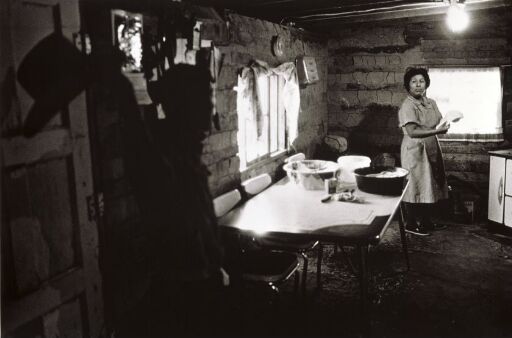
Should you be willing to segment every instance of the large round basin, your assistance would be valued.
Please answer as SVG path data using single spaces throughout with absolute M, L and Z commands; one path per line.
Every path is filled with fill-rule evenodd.
M 324 189 L 324 179 L 335 177 L 339 174 L 339 166 L 336 162 L 319 160 L 302 160 L 300 161 L 295 161 L 287 163 L 283 167 L 291 181 L 303 188 L 307 190 L 319 190 Z
M 355 169 L 354 173 L 356 178 L 357 186 L 360 190 L 368 193 L 384 195 L 400 195 L 405 185 L 406 179 L 409 171 L 403 168 L 397 167 L 375 166 L 377 167 L 368 167 Z

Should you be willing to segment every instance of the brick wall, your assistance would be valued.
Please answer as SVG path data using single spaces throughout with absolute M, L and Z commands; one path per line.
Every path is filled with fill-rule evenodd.
M 328 40 L 328 99 L 329 133 L 346 137 L 349 142 L 349 152 L 365 154 L 371 157 L 383 152 L 392 153 L 399 164 L 402 134 L 398 127 L 397 112 L 406 94 L 403 84 L 404 70 L 411 65 L 510 65 L 512 44 L 509 38 L 511 15 L 509 11 L 504 13 L 487 13 L 485 17 L 473 16 L 473 26 L 466 32 L 457 36 L 447 31 L 443 21 L 418 22 L 413 24 L 399 23 L 374 24 L 340 30 L 338 34 Z M 447 173 L 473 183 L 483 192 L 487 189 L 488 179 L 488 161 L 487 150 L 508 146 L 508 142 L 494 143 L 442 142 Z
M 303 152 L 312 157 L 316 147 L 321 141 L 327 130 L 327 107 L 326 103 L 327 79 L 327 52 L 326 43 L 317 36 L 269 22 L 233 14 L 228 17 L 229 23 L 203 19 L 202 38 L 213 40 L 224 56 L 224 60 L 217 88 L 216 107 L 220 117 L 221 130 L 213 132 L 207 141 L 203 158 L 212 173 L 209 181 L 212 192 L 215 196 L 237 187 L 240 181 L 264 172 L 270 173 L 274 178 L 278 175 L 285 155 L 258 165 L 241 174 L 239 170 L 239 164 L 237 140 L 238 122 L 236 108 L 237 93 L 233 89 L 237 82 L 238 71 L 252 60 L 256 59 L 264 61 L 273 67 L 285 62 L 294 61 L 297 56 L 304 55 L 315 57 L 320 77 L 320 81 L 301 90 L 301 111 L 299 115 L 299 136 L 295 143 L 297 152 Z M 278 57 L 274 56 L 271 51 L 271 38 L 278 34 L 284 39 L 284 56 Z

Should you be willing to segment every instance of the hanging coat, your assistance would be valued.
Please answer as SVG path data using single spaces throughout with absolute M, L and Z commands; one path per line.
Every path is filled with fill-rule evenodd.
M 148 229 L 150 270 L 157 276 L 168 282 L 198 281 L 217 277 L 222 264 L 223 250 L 221 246 L 213 204 L 208 184 L 208 170 L 202 161 L 203 141 L 211 125 L 211 115 L 212 111 L 210 77 L 207 71 L 194 66 L 179 64 L 169 69 L 160 79 L 154 93 L 154 99 L 162 105 L 166 118 L 161 120 L 141 119 L 131 84 L 124 76 L 119 75 L 113 87 L 119 94 L 125 121 L 124 139 L 127 146 L 124 152 L 126 166 L 140 209 L 143 223 Z
M 420 100 L 408 96 L 404 101 L 399 111 L 399 126 L 405 132 L 401 146 L 401 166 L 409 171 L 409 185 L 404 197 L 403 201 L 413 203 L 434 203 L 442 199 L 448 198 L 448 194 L 443 160 L 441 151 L 438 140 L 436 135 L 423 138 L 413 138 L 408 135 L 404 127 L 409 123 L 417 124 L 421 128 L 435 128 L 440 121 L 442 116 L 434 100 L 424 97 Z

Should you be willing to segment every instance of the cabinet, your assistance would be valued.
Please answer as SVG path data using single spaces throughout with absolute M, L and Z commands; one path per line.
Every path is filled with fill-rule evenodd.
M 488 213 L 488 219 L 493 222 L 499 223 L 508 227 L 512 227 L 512 149 L 510 150 L 489 151 L 490 159 L 489 182 Z

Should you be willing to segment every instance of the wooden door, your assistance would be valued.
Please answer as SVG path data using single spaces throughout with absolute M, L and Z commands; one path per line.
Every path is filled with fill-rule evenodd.
M 2 104 L 10 110 L 2 112 L 2 284 L 2 336 L 63 337 L 97 337 L 104 326 L 102 294 L 102 284 L 98 261 L 98 229 L 89 205 L 92 198 L 93 188 L 86 108 L 85 91 L 78 95 L 39 132 L 31 138 L 21 136 L 20 128 L 33 101 L 14 78 L 9 98 L 10 104 Z M 9 71 L 16 72 L 23 58 L 36 43 L 54 31 L 61 31 L 65 37 L 71 40 L 80 29 L 78 0 L 5 0 L 0 6 L 2 14 L 2 29 L 7 28 L 7 34 L 0 34 L 0 49 L 4 51 L 0 75 L 5 76 L 0 82 L 6 85 Z

